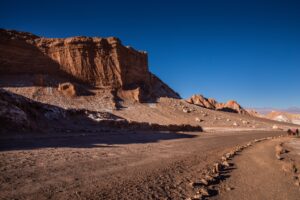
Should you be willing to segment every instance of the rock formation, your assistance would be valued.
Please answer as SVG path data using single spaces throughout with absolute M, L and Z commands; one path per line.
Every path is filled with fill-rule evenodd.
M 93 37 L 74 37 L 62 39 L 56 38 L 44 38 L 28 33 L 15 31 L 11 31 L 0 29 L 0 74 L 52 74 L 71 77 L 75 80 L 99 88 L 108 88 L 115 91 L 121 91 L 119 93 L 130 93 L 131 89 L 134 95 L 122 95 L 128 97 L 139 97 L 138 101 L 145 101 L 163 96 L 166 97 L 180 98 L 179 95 L 170 88 L 149 71 L 148 66 L 148 57 L 146 52 L 136 50 L 130 47 L 125 47 L 118 38 L 112 37 L 105 38 Z M 140 94 L 136 95 L 137 91 Z
M 202 95 L 194 95 L 185 101 L 189 102 L 188 103 L 194 104 L 205 108 L 216 110 L 231 112 L 233 112 L 241 114 L 247 114 L 249 113 L 236 102 L 237 101 L 231 100 L 225 103 L 220 103 L 215 100 L 216 99 L 210 98 L 206 98 Z

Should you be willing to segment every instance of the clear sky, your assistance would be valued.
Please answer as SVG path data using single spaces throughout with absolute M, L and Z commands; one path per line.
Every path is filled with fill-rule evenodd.
M 149 66 L 151 71 L 157 75 L 185 98 L 195 93 L 199 93 L 209 97 L 213 97 L 220 101 L 235 99 L 246 107 L 271 107 L 284 108 L 292 106 L 300 106 L 300 1 L 280 0 L 272 0 L 268 1 L 260 0 L 201 0 L 196 1 L 187 0 L 177 1 L 173 0 L 125 1 L 112 0 L 98 1 L 64 1 L 60 0 L 38 1 L 0 1 L 0 27 L 5 28 L 31 32 L 38 35 L 48 37 L 63 37 L 83 35 L 88 36 L 115 36 L 120 38 L 125 45 L 129 45 L 137 49 L 147 51 L 149 55 Z

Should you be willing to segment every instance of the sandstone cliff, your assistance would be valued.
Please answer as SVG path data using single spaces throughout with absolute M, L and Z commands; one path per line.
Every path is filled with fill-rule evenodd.
M 220 103 L 215 100 L 216 99 L 210 98 L 206 98 L 202 95 L 193 95 L 193 96 L 186 100 L 189 103 L 193 104 L 206 108 L 216 110 L 224 111 L 229 112 L 233 112 L 241 114 L 249 114 L 246 110 L 239 105 L 236 101 L 232 100 L 229 101 L 225 103 Z
M 62 39 L 58 38 L 44 38 L 28 33 L 15 31 L 11 31 L 0 29 L 0 74 L 49 74 L 70 77 L 77 81 L 99 88 L 108 88 L 115 91 L 123 97 L 136 97 L 138 101 L 145 101 L 163 96 L 166 97 L 180 98 L 178 94 L 171 89 L 148 70 L 148 57 L 146 52 L 136 50 L 130 47 L 123 46 L 120 40 L 114 37 L 103 38 L 95 37 L 74 37 Z M 134 93 L 129 95 L 121 95 L 124 93 L 130 93 Z

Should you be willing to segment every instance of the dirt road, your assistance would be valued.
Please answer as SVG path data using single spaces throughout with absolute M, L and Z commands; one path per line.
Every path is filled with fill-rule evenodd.
M 196 193 L 189 183 L 198 179 L 201 171 L 210 165 L 224 153 L 236 145 L 246 143 L 250 140 L 283 134 L 281 132 L 259 131 L 253 132 L 183 133 L 173 133 L 165 132 L 155 133 L 151 132 L 125 133 L 100 133 L 92 135 L 72 134 L 61 136 L 20 136 L 14 139 L 4 138 L 0 139 L 0 199 L 125 199 L 184 199 Z
M 287 167 L 290 166 L 286 160 L 277 160 L 275 156 L 275 146 L 281 143 L 289 142 L 292 138 L 279 138 L 273 140 L 265 141 L 248 148 L 235 158 L 232 160 L 236 169 L 232 170 L 229 178 L 220 185 L 221 193 L 212 199 L 231 200 L 239 199 L 244 200 L 270 199 L 275 200 L 297 200 L 300 196 L 300 187 L 294 184 L 293 175 L 291 171 L 284 171 L 283 166 Z M 231 188 L 231 191 L 226 191 L 226 188 Z

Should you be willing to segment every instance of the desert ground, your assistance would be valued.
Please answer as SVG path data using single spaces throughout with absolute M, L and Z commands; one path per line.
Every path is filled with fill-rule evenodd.
M 279 136 L 286 133 L 281 131 L 247 131 L 183 132 L 179 133 L 165 132 L 137 132 L 113 132 L 86 134 L 78 133 L 72 133 L 64 135 L 58 134 L 51 134 L 42 136 L 30 135 L 16 135 L 9 137 L 2 137 L 0 141 L 1 149 L 0 155 L 1 159 L 0 173 L 1 181 L 1 199 L 186 199 L 196 197 L 199 188 L 194 186 L 201 178 L 205 172 L 227 152 L 239 145 L 244 145 L 256 139 Z M 282 160 L 277 160 L 275 156 L 275 146 L 279 143 L 283 143 L 292 149 L 299 140 L 294 138 L 286 137 L 281 137 L 254 144 L 241 152 L 231 160 L 232 166 L 220 176 L 218 181 L 209 187 L 209 197 L 213 199 L 236 199 L 237 195 L 241 199 L 298 199 L 300 190 L 294 182 L 292 171 L 283 171 L 281 165 L 287 157 Z M 289 159 L 299 158 L 299 150 Z M 291 150 L 288 155 L 290 156 L 295 151 Z

